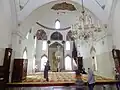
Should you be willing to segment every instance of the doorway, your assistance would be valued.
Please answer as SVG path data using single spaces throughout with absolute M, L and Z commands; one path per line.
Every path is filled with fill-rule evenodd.
M 48 56 L 51 68 L 51 71 L 55 71 L 56 73 L 58 66 L 59 63 L 59 68 L 62 69 L 64 68 L 64 49 L 63 45 L 59 44 L 61 43 L 56 42 L 52 44 L 51 44 L 48 49 Z M 60 48 L 59 50 L 60 54 L 60 59 L 59 62 L 56 58 L 56 53 L 58 45 Z

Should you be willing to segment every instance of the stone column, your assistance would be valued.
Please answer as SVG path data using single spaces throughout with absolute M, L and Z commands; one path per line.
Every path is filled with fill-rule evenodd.
M 12 43 L 8 46 L 13 49 L 11 58 L 10 69 L 9 82 L 11 82 L 11 80 L 13 69 L 14 59 L 17 58 L 22 58 L 21 51 L 22 51 L 21 46 L 21 44 L 22 36 L 20 35 L 21 34 L 16 31 L 14 31 L 13 33 L 12 31 L 11 38 L 12 36 L 11 42 Z
M 41 61 L 42 49 L 42 41 L 41 40 L 37 40 L 36 47 L 36 63 L 38 71 L 42 70 L 41 69 Z
M 22 50 L 22 43 L 21 45 L 22 41 L 22 39 L 23 39 L 21 34 L 20 36 L 20 32 L 14 31 L 12 34 L 12 47 L 14 54 L 14 58 L 22 58 L 22 52 L 21 54 Z

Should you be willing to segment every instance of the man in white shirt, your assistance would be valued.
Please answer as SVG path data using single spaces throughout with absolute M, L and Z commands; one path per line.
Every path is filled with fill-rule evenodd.
M 95 84 L 95 80 L 94 75 L 92 69 L 88 68 L 88 84 L 89 90 L 93 90 Z

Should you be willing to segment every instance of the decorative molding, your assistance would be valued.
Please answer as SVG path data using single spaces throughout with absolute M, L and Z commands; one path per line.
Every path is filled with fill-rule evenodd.
M 44 53 L 41 57 L 41 58 L 46 57 L 47 58 L 49 57 L 45 54 Z
M 72 56 L 68 54 L 64 56 L 66 57 L 64 58 L 69 57 L 70 57 L 72 61 Z
M 50 44 L 49 47 L 52 47 L 54 44 L 57 48 L 57 44 L 58 45 L 62 47 L 64 46 L 60 43 L 58 42 L 54 42 Z
M 66 2 L 61 2 L 63 3 L 58 3 L 51 7 L 53 8 L 50 9 L 57 10 L 62 10 L 75 11 L 76 9 L 74 5 Z
M 42 27 L 49 30 L 67 30 L 71 28 L 72 27 L 69 27 L 58 29 L 48 27 L 43 25 L 38 22 L 35 23 Z

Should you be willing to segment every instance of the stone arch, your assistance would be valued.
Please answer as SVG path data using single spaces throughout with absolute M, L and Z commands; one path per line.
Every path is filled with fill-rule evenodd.
M 43 72 L 45 64 L 46 63 L 48 59 L 47 54 L 46 56 L 45 54 L 41 56 L 41 63 L 40 67 L 41 65 L 41 69 Z
M 25 47 L 23 51 L 23 58 L 26 59 L 27 59 L 27 47 Z
M 53 32 L 50 38 L 52 40 L 63 40 L 63 35 L 59 32 Z
M 43 58 L 44 56 L 47 57 L 49 57 L 45 54 L 40 57 Z
M 65 69 L 68 70 L 72 70 L 72 59 L 70 55 L 66 55 L 65 60 Z M 71 65 L 70 66 L 70 64 L 71 64 Z

